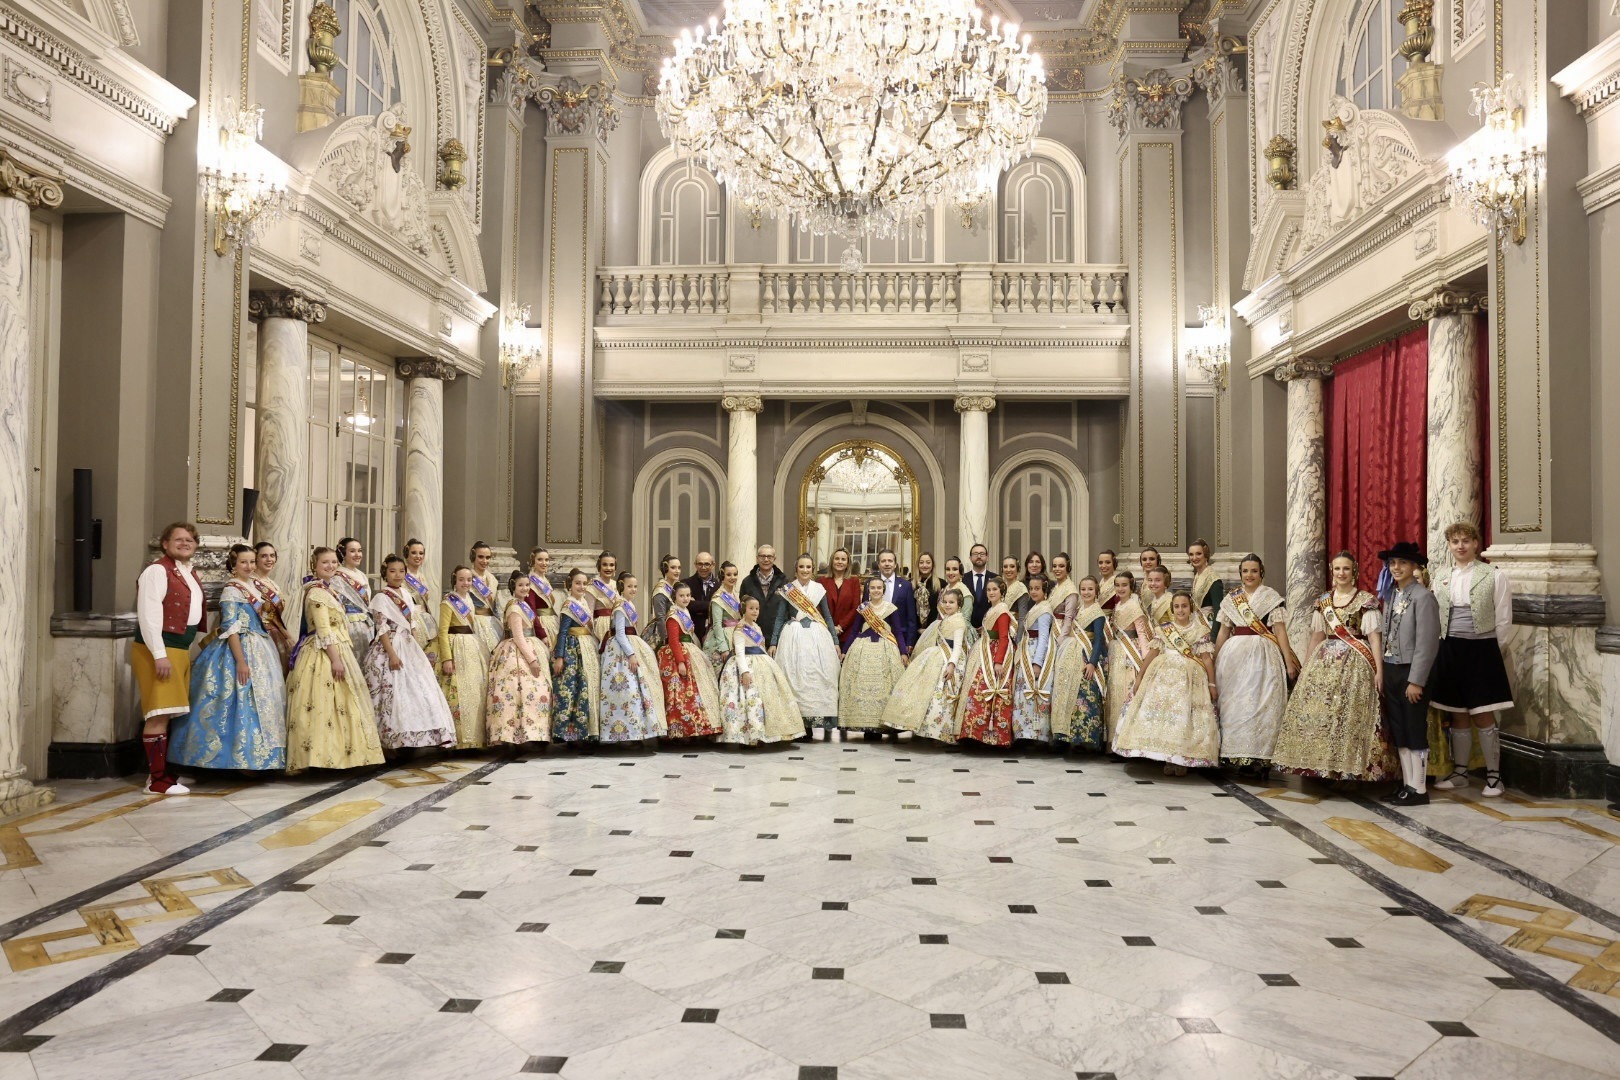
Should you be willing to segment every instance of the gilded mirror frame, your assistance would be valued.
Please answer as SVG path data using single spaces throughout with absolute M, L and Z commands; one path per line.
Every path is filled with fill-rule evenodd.
M 901 523 L 901 550 L 897 551 L 901 568 L 914 568 L 921 551 L 921 522 L 920 487 L 915 470 L 905 456 L 890 444 L 869 438 L 844 440 L 817 453 L 801 479 L 798 503 L 798 546 L 795 553 L 812 551 L 811 541 L 820 529 L 814 515 L 809 512 L 808 501 L 811 491 L 825 478 L 827 462 L 853 458 L 859 464 L 864 457 L 875 452 L 881 453 L 898 464 L 893 477 L 904 492 L 909 492 L 910 502 Z

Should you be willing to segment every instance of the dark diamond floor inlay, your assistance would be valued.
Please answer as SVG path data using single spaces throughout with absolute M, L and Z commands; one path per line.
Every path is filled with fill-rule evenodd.
M 614 961 L 597 961 L 592 964 L 591 973 L 609 973 L 614 974 L 621 973 L 625 965 L 624 962 Z
M 696 1023 L 711 1024 L 717 1022 L 719 1009 L 709 1008 L 688 1008 L 682 1014 L 681 1023 Z
M 1069 976 L 1064 972 L 1035 972 L 1038 984 L 1047 985 L 1066 985 L 1070 984 Z
M 517 928 L 517 932 L 524 933 L 540 933 L 545 931 L 549 927 L 549 923 L 539 922 L 524 922 Z
M 291 1062 L 306 1048 L 306 1044 L 273 1043 L 257 1056 L 256 1060 L 270 1062 Z
M 446 1001 L 439 1011 L 446 1013 L 459 1013 L 464 1014 L 473 1013 L 481 1002 L 481 999 L 473 999 L 453 998 Z
M 930 1015 L 930 1023 L 932 1028 L 939 1029 L 966 1029 L 965 1014 L 935 1013 Z
M 568 1058 L 557 1056 L 530 1056 L 519 1072 L 531 1074 L 560 1074 Z
M 1442 1036 L 1451 1037 L 1477 1037 L 1476 1033 L 1464 1023 L 1456 1021 L 1440 1021 L 1432 1020 L 1427 1023 L 1438 1033 Z
M 242 988 L 227 988 L 219 991 L 206 1000 L 213 1002 L 230 1003 L 241 1001 L 252 993 L 252 989 Z
M 1267 986 L 1276 987 L 1291 987 L 1300 985 L 1293 976 L 1285 973 L 1276 973 L 1274 974 L 1263 974 L 1259 976 Z
M 745 938 L 746 930 L 735 928 L 722 928 L 716 931 L 716 939 L 728 939 L 739 940 Z
M 376 962 L 379 964 L 400 965 L 407 963 L 415 954 L 409 953 L 397 953 L 392 952 L 383 954 Z
M 1125 945 L 1136 947 L 1150 947 L 1156 945 L 1151 937 L 1145 936 L 1126 936 L 1122 939 Z
M 840 968 L 822 967 L 812 968 L 812 980 L 842 980 L 844 977 L 844 969 Z

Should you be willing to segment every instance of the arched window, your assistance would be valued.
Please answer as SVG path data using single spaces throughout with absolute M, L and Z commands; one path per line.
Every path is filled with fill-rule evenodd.
M 379 0 L 333 0 L 335 10 L 343 30 L 335 45 L 340 61 L 332 75 L 340 90 L 337 110 L 343 115 L 377 115 L 398 100 L 399 76 L 393 48 L 393 35 Z
M 653 265 L 716 265 L 724 261 L 724 221 L 722 191 L 711 173 L 689 158 L 669 166 L 656 180 L 654 194 Z
M 1351 23 L 1341 78 L 1341 93 L 1361 108 L 1388 110 L 1398 102 L 1395 84 L 1402 71 L 1396 61 L 1405 33 L 1397 17 L 1401 6 L 1400 0 L 1369 0 Z
M 1028 464 L 1016 470 L 1004 483 L 1000 497 L 1001 553 L 1022 557 L 1025 552 L 1036 550 L 1048 555 L 1063 550 L 1074 541 L 1072 530 L 1074 495 L 1066 478 L 1058 471 L 1042 464 Z
M 720 509 L 721 497 L 718 485 L 708 469 L 691 461 L 675 461 L 659 472 L 650 487 L 650 530 L 648 558 L 653 565 L 647 568 L 649 582 L 656 578 L 656 562 L 663 554 L 670 553 L 689 560 L 699 551 L 718 551 L 722 542 Z
M 1053 161 L 1040 157 L 1033 157 L 1018 164 L 1005 175 L 1002 185 L 1000 255 L 1002 263 L 1067 263 L 1073 260 L 1072 228 L 1074 195 L 1067 175 Z

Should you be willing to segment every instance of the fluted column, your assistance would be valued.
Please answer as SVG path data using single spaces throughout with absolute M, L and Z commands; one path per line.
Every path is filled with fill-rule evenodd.
M 29 548 L 28 525 L 34 515 L 28 487 L 32 473 L 29 441 L 33 408 L 31 329 L 29 325 L 30 212 L 34 207 L 59 207 L 64 197 L 56 181 L 33 175 L 0 149 L 0 385 L 6 389 L 0 396 L 0 817 L 52 801 L 52 791 L 37 788 L 25 776 L 22 764 L 23 670 L 27 642 L 33 630 L 25 623 L 28 607 L 24 590 L 29 580 L 26 563 Z
M 306 573 L 311 541 L 308 532 L 310 383 L 308 325 L 325 321 L 327 306 L 299 289 L 250 292 L 248 309 L 250 319 L 257 323 L 256 480 L 260 494 L 255 520 L 254 539 L 274 543 L 280 554 L 275 580 L 291 596 Z
M 429 358 L 401 358 L 396 365 L 398 374 L 407 381 L 404 486 L 401 546 L 411 538 L 422 540 L 428 555 L 423 567 L 430 596 L 437 597 L 441 589 L 441 571 L 447 562 L 443 544 L 444 492 L 442 467 L 444 439 L 444 383 L 456 379 L 457 369 L 449 363 Z
M 1309 640 L 1313 600 L 1327 587 L 1324 380 L 1331 372 L 1330 362 L 1300 357 L 1277 366 L 1273 375 L 1287 386 L 1287 411 L 1286 596 L 1289 612 L 1289 635 L 1296 654 L 1304 658 Z
M 757 507 L 758 477 L 756 420 L 763 407 L 761 398 L 754 394 L 725 395 L 721 404 L 730 417 L 727 460 L 726 551 L 721 558 L 733 560 L 740 567 L 752 567 L 757 545 Z
M 981 543 L 988 544 L 989 520 L 989 412 L 995 408 L 996 398 L 987 394 L 962 394 L 955 399 L 955 409 L 961 418 L 959 473 L 959 503 L 960 511 L 959 552 L 965 560 L 972 546 Z
M 1428 322 L 1427 434 L 1427 551 L 1431 562 L 1449 560 L 1444 531 L 1459 520 L 1481 525 L 1483 509 L 1481 492 L 1483 469 L 1479 425 L 1478 315 L 1482 297 L 1460 290 L 1442 289 L 1411 304 L 1410 317 Z

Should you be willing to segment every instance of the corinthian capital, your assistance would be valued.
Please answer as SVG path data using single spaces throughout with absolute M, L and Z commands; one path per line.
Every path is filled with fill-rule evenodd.
M 603 140 L 618 124 L 619 114 L 612 102 L 612 87 L 607 81 L 585 84 L 570 76 L 563 76 L 554 82 L 542 81 L 533 92 L 533 98 L 540 111 L 547 117 L 547 136 L 594 134 Z
M 405 379 L 426 378 L 448 381 L 454 381 L 458 374 L 458 370 L 453 364 L 432 357 L 401 357 L 396 362 L 396 370 L 400 377 Z
M 1409 309 L 1409 317 L 1414 320 L 1427 322 L 1436 318 L 1451 315 L 1474 315 L 1480 311 L 1484 302 L 1484 295 L 1465 290 L 1448 287 L 1443 287 L 1424 297 L 1414 300 Z
M 5 150 L 0 149 L 0 195 L 16 198 L 31 208 L 45 207 L 54 208 L 61 205 L 64 196 L 60 185 L 56 180 L 35 174 L 12 158 Z
M 1182 123 L 1181 110 L 1196 88 L 1191 73 L 1173 74 L 1165 68 L 1157 68 L 1143 75 L 1128 75 L 1115 83 L 1109 109 L 1110 120 L 1122 135 L 1151 131 L 1180 132 Z
M 291 288 L 283 290 L 263 291 L 252 291 L 249 295 L 248 315 L 251 320 L 257 322 L 272 318 L 297 319 L 311 324 L 323 322 L 328 314 L 326 304 L 307 295 L 303 289 Z
M 956 412 L 986 412 L 993 411 L 996 406 L 996 400 L 993 395 L 985 394 L 962 394 L 955 398 L 954 407 Z
M 1279 364 L 1273 369 L 1273 374 L 1277 381 L 1286 383 L 1299 379 L 1324 379 L 1331 375 L 1333 365 L 1331 361 L 1307 357 L 1298 357 Z
M 723 396 L 721 404 L 724 410 L 729 413 L 747 412 L 752 413 L 759 413 L 763 411 L 763 403 L 759 394 L 732 394 Z

